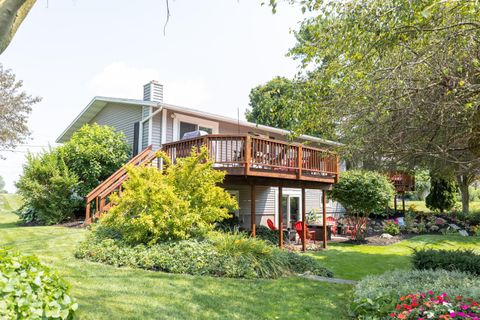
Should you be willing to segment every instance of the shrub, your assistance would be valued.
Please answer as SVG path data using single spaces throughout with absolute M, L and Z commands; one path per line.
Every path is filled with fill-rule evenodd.
M 35 257 L 29 256 L 22 256 L 15 252 L 0 248 L 0 319 L 73 319 L 76 310 L 78 305 L 70 295 L 67 283 L 60 278 L 57 274 L 47 267 L 41 264 Z
M 107 178 L 119 168 L 127 162 L 130 154 L 130 148 L 127 142 L 126 137 L 122 132 L 116 132 L 112 127 L 95 124 L 91 125 L 86 124 L 74 133 L 69 141 L 59 148 L 65 158 L 65 162 L 69 169 L 76 174 L 81 182 L 79 186 L 79 195 L 83 198 L 100 183 Z
M 79 207 L 82 200 L 77 194 L 77 190 L 79 183 L 76 175 L 69 170 L 64 161 L 62 154 L 56 150 L 52 150 L 38 155 L 28 154 L 23 173 L 16 185 L 19 193 L 24 198 L 24 205 L 16 212 L 24 223 L 36 223 L 49 225 L 58 223 L 73 217 L 75 210 Z
M 285 275 L 309 271 L 314 274 L 324 276 L 332 276 L 331 272 L 320 265 L 314 258 L 280 250 L 264 241 L 248 237 L 239 233 L 233 234 L 211 233 L 207 239 L 200 240 L 194 239 L 166 242 L 149 246 L 141 245 L 129 246 L 115 240 L 98 238 L 98 234 L 91 234 L 89 238 L 78 247 L 75 253 L 75 257 L 118 266 L 126 266 L 173 273 L 180 273 L 196 275 L 206 275 L 236 278 L 275 278 Z
M 480 188 L 475 188 L 471 186 L 470 188 L 469 186 L 469 200 L 472 201 L 480 201 Z
M 412 257 L 412 263 L 415 269 L 435 269 L 454 270 L 466 272 L 479 276 L 480 276 L 480 255 L 475 253 L 473 250 L 446 250 L 424 249 L 414 249 L 414 253 Z
M 470 274 L 457 271 L 433 270 L 396 270 L 380 275 L 371 275 L 366 277 L 357 283 L 353 291 L 354 300 L 352 304 L 352 311 L 359 319 L 381 319 L 389 317 L 389 315 L 395 308 L 400 297 L 413 293 L 428 292 L 428 291 L 439 292 L 447 292 L 451 296 L 458 296 L 469 297 L 478 301 L 480 297 L 480 278 L 475 277 Z
M 272 230 L 266 226 L 260 225 L 256 227 L 256 237 L 260 239 L 265 240 L 274 245 L 278 245 L 279 241 L 279 232 L 277 231 Z M 287 239 L 288 235 L 288 231 L 284 231 L 283 234 L 283 239 Z
M 456 185 L 453 177 L 445 177 L 431 172 L 431 185 L 430 192 L 426 198 L 426 206 L 433 211 L 438 211 L 443 212 L 452 209 L 454 206 L 456 201 L 455 197 L 456 193 Z
M 390 318 L 419 320 L 417 319 L 449 319 L 457 317 L 467 319 L 479 319 L 480 315 L 480 310 L 479 303 L 473 299 L 460 296 L 455 297 L 451 297 L 446 293 L 436 293 L 432 291 L 427 291 L 429 292 L 415 293 L 400 297 L 395 308 L 390 314 Z
M 344 172 L 331 192 L 332 199 L 337 201 L 343 205 L 349 215 L 355 217 L 354 221 L 362 222 L 372 211 L 381 211 L 385 209 L 394 195 L 394 190 L 393 186 L 389 181 L 387 177 L 379 173 L 369 171 L 355 170 Z M 364 231 L 361 227 L 357 228 L 355 224 L 355 235 L 357 239 L 363 239 L 364 235 Z
M 384 224 L 384 232 L 385 232 L 393 236 L 396 235 L 400 234 L 400 227 L 394 221 L 390 220 Z
M 165 157 L 164 161 L 167 166 L 165 174 L 153 167 L 136 167 L 128 169 L 129 178 L 124 185 L 122 197 L 113 196 L 111 201 L 115 204 L 101 220 L 99 228 L 106 228 L 119 239 L 131 245 L 138 244 L 152 245 L 159 242 L 194 237 L 202 237 L 209 231 L 213 229 L 215 222 L 229 217 L 228 213 L 239 208 L 236 200 L 227 192 L 216 184 L 222 182 L 226 172 L 213 169 L 212 162 L 207 161 L 208 154 L 206 149 L 202 149 L 199 153 L 193 150 L 191 156 L 183 159 L 178 159 L 176 164 L 170 164 Z
M 475 236 L 480 236 L 480 225 L 476 225 L 472 227 L 472 231 Z

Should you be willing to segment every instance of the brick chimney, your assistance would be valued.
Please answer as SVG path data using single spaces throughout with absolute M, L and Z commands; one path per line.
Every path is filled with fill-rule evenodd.
M 163 85 L 158 82 L 158 81 L 153 80 L 148 83 L 144 85 L 144 95 L 143 100 L 148 101 L 163 102 Z

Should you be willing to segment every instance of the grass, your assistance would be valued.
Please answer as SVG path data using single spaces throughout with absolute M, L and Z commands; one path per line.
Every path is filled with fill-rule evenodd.
M 409 206 L 413 204 L 416 206 L 416 210 L 418 211 L 425 212 L 431 212 L 431 210 L 426 207 L 425 201 L 415 201 L 405 200 L 405 206 L 407 210 Z M 473 212 L 480 212 L 480 201 L 474 201 L 470 202 L 470 211 Z M 397 207 L 400 211 L 402 208 L 402 203 L 401 199 L 397 199 Z M 390 207 L 393 208 L 393 202 L 391 202 Z
M 246 280 L 178 275 L 114 267 L 75 259 L 72 254 L 75 247 L 85 237 L 85 230 L 60 227 L 20 227 L 16 225 L 17 218 L 11 211 L 20 205 L 20 198 L 10 195 L 0 195 L 0 245 L 15 248 L 26 254 L 35 254 L 45 263 L 55 268 L 72 286 L 72 293 L 79 303 L 79 319 L 305 319 L 349 319 L 347 310 L 350 303 L 351 286 L 346 285 L 323 283 L 295 277 L 283 278 L 275 280 Z M 330 244 L 329 250 L 311 254 L 336 273 L 335 277 L 358 280 L 368 274 L 379 274 L 392 269 L 408 269 L 410 265 L 409 257 L 412 247 L 428 246 L 447 249 L 470 248 L 475 249 L 480 247 L 480 238 L 466 238 L 458 236 L 429 236 L 420 236 L 389 246 L 373 246 L 342 244 Z
M 357 245 L 338 243 L 329 245 L 329 250 L 318 252 L 313 255 L 321 261 L 323 265 L 333 271 L 336 277 L 355 280 L 358 280 L 369 274 L 381 274 L 387 271 L 395 269 L 409 269 L 411 266 L 410 261 L 410 257 L 413 248 L 425 247 L 450 250 L 463 249 L 472 249 L 480 252 L 480 237 L 464 237 L 457 235 L 422 235 L 388 246 L 377 246 Z
M 19 227 L 15 225 L 17 217 L 10 211 L 13 205 L 11 200 L 0 205 L 0 246 L 12 247 L 26 254 L 35 254 L 45 263 L 55 268 L 72 286 L 72 294 L 79 302 L 79 319 L 300 319 L 349 319 L 345 306 L 349 304 L 351 286 L 317 282 L 296 277 L 283 278 L 275 280 L 246 280 L 178 275 L 114 267 L 75 259 L 72 254 L 75 247 L 85 236 L 85 231 L 81 229 L 70 229 L 62 227 Z

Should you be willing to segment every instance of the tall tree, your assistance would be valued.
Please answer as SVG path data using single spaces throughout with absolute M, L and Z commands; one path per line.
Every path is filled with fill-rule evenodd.
M 0 150 L 9 148 L 13 148 L 18 144 L 23 142 L 29 133 L 27 125 L 27 118 L 33 105 L 41 100 L 39 97 L 33 97 L 22 90 L 22 81 L 17 81 L 14 74 L 9 70 L 5 70 L 0 63 Z
M 316 72 L 312 72 L 292 80 L 282 77 L 277 77 L 262 85 L 260 85 L 252 89 L 249 96 L 251 109 L 246 111 L 246 117 L 248 121 L 256 123 L 280 128 L 291 131 L 293 136 L 300 133 L 331 139 L 335 138 L 335 124 L 332 120 L 332 115 L 329 114 L 330 109 L 324 107 L 323 101 L 325 96 L 328 96 L 327 86 L 321 85 L 317 82 L 309 80 L 315 76 Z M 305 114 L 308 114 L 311 121 L 304 121 Z
M 0 3 L 0 54 L 7 48 L 15 34 L 17 30 L 37 0 L 2 0 Z
M 297 43 L 290 53 L 306 70 L 321 67 L 323 71 L 310 80 L 320 83 L 329 83 L 330 96 L 322 102 L 331 109 L 339 137 L 348 145 L 350 154 L 362 156 L 366 163 L 409 166 L 422 166 L 455 172 L 462 194 L 463 211 L 468 212 L 468 185 L 480 172 L 480 161 L 478 154 L 480 147 L 480 129 L 478 123 L 480 107 L 480 2 L 476 0 L 469 1 L 409 0 L 380 0 L 362 1 L 307 0 L 300 2 L 304 9 L 314 13 L 314 17 L 305 19 L 296 33 Z M 305 113 L 303 120 L 310 122 L 312 113 Z

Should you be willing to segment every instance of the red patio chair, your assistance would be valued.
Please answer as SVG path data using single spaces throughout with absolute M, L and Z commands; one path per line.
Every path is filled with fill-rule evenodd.
M 331 216 L 329 216 L 325 219 L 327 220 L 327 225 L 330 225 L 331 227 L 331 232 L 333 235 L 337 235 L 337 219 Z
M 294 227 L 302 242 L 304 241 L 302 231 L 302 221 L 297 221 L 294 226 Z M 316 231 L 309 231 L 308 227 L 306 225 L 306 231 L 307 239 L 312 239 L 315 244 L 316 242 Z
M 267 224 L 270 230 L 275 231 L 277 231 L 277 229 L 274 224 L 272 220 L 271 219 L 267 219 Z

